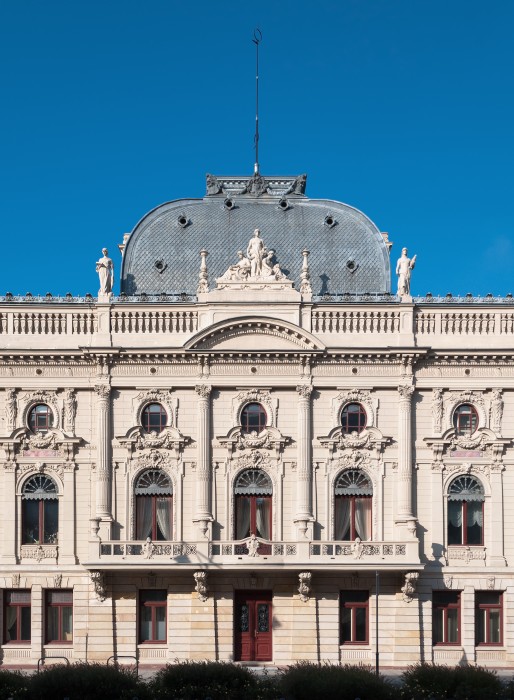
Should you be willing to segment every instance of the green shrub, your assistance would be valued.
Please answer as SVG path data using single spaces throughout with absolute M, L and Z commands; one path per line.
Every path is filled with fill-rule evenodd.
M 440 666 L 426 663 L 412 666 L 402 675 L 404 686 L 402 690 L 402 697 L 406 700 L 465 700 L 495 700 L 503 697 L 503 686 L 495 672 L 479 667 L 465 665 L 454 667 Z
M 28 676 L 16 671 L 0 670 L 0 700 L 7 700 L 11 698 L 14 700 L 25 700 L 30 679 Z
M 156 673 L 151 683 L 154 699 L 159 700 L 202 700 L 207 697 L 217 700 L 246 700 L 250 698 L 258 699 L 259 685 L 257 679 L 248 669 L 231 663 L 215 662 L 194 662 L 188 661 L 167 666 Z
M 67 696 L 72 700 L 132 700 L 135 696 L 140 700 L 150 700 L 151 696 L 148 692 L 146 684 L 132 671 L 104 665 L 96 664 L 79 663 L 68 666 L 58 665 L 48 667 L 39 673 L 32 674 L 30 680 L 28 700 L 61 700 Z
M 390 683 L 382 677 L 377 675 L 368 668 L 352 666 L 334 666 L 326 664 L 321 665 L 304 662 L 300 662 L 280 674 L 279 687 L 284 697 L 288 700 L 311 700 L 316 697 L 325 700 L 353 700 L 358 697 L 362 700 L 392 700 L 394 691 Z

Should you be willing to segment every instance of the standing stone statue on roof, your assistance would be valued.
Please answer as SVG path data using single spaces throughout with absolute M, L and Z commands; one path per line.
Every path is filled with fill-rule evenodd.
M 250 259 L 251 266 L 250 277 L 261 277 L 262 267 L 262 263 L 265 253 L 264 243 L 260 237 L 260 230 L 256 228 L 253 235 L 248 244 L 247 249 L 247 254 L 249 261 Z
M 114 276 L 114 268 L 113 261 L 108 256 L 108 248 L 102 248 L 103 257 L 96 263 L 96 270 L 99 275 L 100 286 L 99 293 L 99 297 L 111 296 L 113 290 Z
M 407 256 L 407 248 L 402 248 L 402 256 L 397 260 L 396 273 L 398 276 L 398 286 L 397 295 L 403 300 L 410 296 L 410 284 L 411 272 L 415 265 L 417 255 L 414 255 L 412 259 Z

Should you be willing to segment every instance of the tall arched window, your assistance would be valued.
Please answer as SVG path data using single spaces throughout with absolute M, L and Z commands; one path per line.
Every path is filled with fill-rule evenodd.
M 372 535 L 372 500 L 373 490 L 371 482 L 363 471 L 356 469 L 349 469 L 342 472 L 335 482 L 335 540 L 352 541 L 358 537 L 362 540 L 370 540 Z
M 155 431 L 159 433 L 167 426 L 167 413 L 161 404 L 157 403 L 151 403 L 144 408 L 141 416 L 142 426 L 145 432 L 150 432 Z
M 44 475 L 34 475 L 25 482 L 22 491 L 22 544 L 55 544 L 58 540 L 58 493 L 55 481 Z
M 34 433 L 41 432 L 46 433 L 53 425 L 53 413 L 50 407 L 45 404 L 38 404 L 33 406 L 29 413 L 28 424 L 29 429 Z
M 366 427 L 367 420 L 367 416 L 363 406 L 359 403 L 349 403 L 343 407 L 341 414 L 341 424 L 343 433 L 350 433 L 355 431 L 359 433 L 363 431 Z
M 448 490 L 448 545 L 483 545 L 483 518 L 484 490 L 482 484 L 474 477 L 467 475 L 456 477 L 451 483 Z
M 474 406 L 470 404 L 460 404 L 455 410 L 453 416 L 453 425 L 457 435 L 466 436 L 472 435 L 478 429 L 478 414 Z
M 136 504 L 136 540 L 145 540 L 149 538 L 154 541 L 172 540 L 172 497 L 173 491 L 171 482 L 168 476 L 160 470 L 153 469 L 143 472 L 137 480 L 135 488 Z
M 266 427 L 267 419 L 266 413 L 262 405 L 258 403 L 248 403 L 243 409 L 241 413 L 241 424 L 243 431 L 249 433 L 254 431 L 259 433 Z
M 271 524 L 272 520 L 272 482 L 266 473 L 258 469 L 250 469 L 241 473 L 238 477 L 235 484 L 235 539 L 243 539 L 248 537 L 252 534 L 267 540 L 271 540 L 272 532 Z

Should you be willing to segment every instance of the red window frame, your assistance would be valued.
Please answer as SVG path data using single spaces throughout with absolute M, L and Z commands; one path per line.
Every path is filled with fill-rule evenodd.
M 350 536 L 348 540 L 340 540 L 343 541 L 353 541 L 356 539 L 357 535 L 355 523 L 356 501 L 359 500 L 369 499 L 372 504 L 371 508 L 373 509 L 373 501 L 372 503 L 373 496 L 361 495 L 354 495 L 350 496 L 340 495 L 335 495 L 335 506 L 337 509 L 338 502 L 344 499 L 350 501 Z M 371 510 L 370 516 L 368 540 L 373 538 L 373 510 Z
M 138 638 L 140 644 L 165 644 L 167 641 L 167 590 L 141 590 L 139 593 L 139 621 Z M 151 639 L 143 639 L 141 622 L 142 618 L 142 612 L 143 608 L 151 609 Z M 164 639 L 157 639 L 157 608 L 164 608 L 165 630 Z M 145 597 L 154 596 L 161 592 L 163 600 L 145 600 Z
M 14 643 L 19 644 L 30 644 L 31 640 L 31 629 L 29 630 L 30 634 L 28 639 L 22 639 L 22 609 L 27 609 L 31 610 L 31 594 L 30 590 L 20 589 L 14 590 L 4 590 L 4 635 L 3 633 L 4 644 L 10 644 Z M 16 609 L 16 637 L 8 640 L 7 637 L 7 609 Z M 28 600 L 13 602 L 10 600 L 13 595 L 21 597 L 26 596 Z M 29 619 L 29 629 L 31 626 Z
M 455 408 L 453 416 L 453 425 L 457 435 L 466 436 L 471 436 L 477 429 L 479 420 L 478 413 L 474 406 L 468 403 L 459 405 Z M 470 419 L 470 426 L 468 427 L 464 425 L 468 416 Z
M 450 517 L 448 513 L 448 545 L 451 546 L 483 546 L 484 542 L 484 528 L 482 524 L 481 528 L 481 538 L 480 542 L 475 542 L 469 545 L 468 538 L 468 515 L 467 511 L 468 507 L 468 501 L 465 500 L 461 501 L 448 501 L 448 507 L 450 507 L 450 503 L 460 503 L 462 511 L 461 518 L 462 521 L 460 542 L 450 542 L 449 532 L 450 522 Z M 484 523 L 484 501 L 481 502 L 482 512 L 482 523 Z M 476 501 L 472 502 L 476 504 Z
M 260 403 L 253 402 L 245 405 L 241 413 L 241 425 L 243 432 L 248 433 L 255 431 L 259 433 L 266 428 L 267 422 L 267 415 L 265 410 Z
M 343 433 L 348 433 L 355 432 L 360 433 L 366 428 L 367 420 L 367 414 L 361 403 L 353 402 L 345 405 L 341 412 L 341 424 Z
M 342 591 L 340 594 L 340 644 L 363 645 L 369 644 L 369 591 L 357 590 L 359 591 Z M 357 610 L 365 610 L 365 639 L 356 640 L 357 634 Z M 350 610 L 350 624 L 351 628 L 349 640 L 344 637 L 343 622 L 343 615 L 345 610 Z
M 30 500 L 22 498 L 22 544 L 36 544 L 36 542 L 30 540 L 26 537 L 25 528 L 26 518 L 25 509 L 29 506 L 26 504 L 37 502 L 39 510 L 38 521 L 38 531 L 37 544 L 57 544 L 58 540 L 58 529 L 57 531 L 55 540 L 45 540 L 45 504 L 57 504 L 57 524 L 59 520 L 59 507 L 57 498 L 48 499 Z
M 269 521 L 268 526 L 270 535 L 268 540 L 272 540 L 272 495 L 236 494 L 235 499 L 236 503 L 235 526 L 236 530 L 235 537 L 237 539 L 242 539 L 253 534 L 257 534 L 257 499 L 268 501 L 271 504 L 269 508 Z M 247 499 L 250 503 L 250 517 L 249 534 L 240 536 L 240 533 L 237 532 L 237 502 L 241 499 Z
M 499 591 L 475 591 L 475 628 L 476 646 L 503 646 L 503 593 Z M 498 612 L 499 624 L 498 633 L 499 641 L 495 642 L 490 640 L 489 630 L 490 626 L 491 612 Z M 487 602 L 487 599 L 491 599 L 493 596 L 497 596 L 498 602 Z M 484 639 L 479 639 L 479 633 L 482 626 Z M 479 617 L 483 617 L 483 626 L 480 622 Z
M 159 494 L 161 495 L 136 495 L 136 534 L 138 534 L 140 525 L 137 517 L 138 507 L 137 505 L 138 499 L 151 499 L 152 515 L 152 527 L 151 534 L 149 535 L 152 541 L 165 541 L 164 537 L 160 537 L 159 534 L 157 518 L 157 503 L 159 499 L 166 499 L 168 503 L 170 518 L 171 539 L 173 539 L 173 496 L 171 495 Z
M 73 590 L 62 590 L 47 590 L 46 595 L 45 618 L 46 616 L 45 633 L 45 644 L 73 644 Z M 71 639 L 63 639 L 64 624 L 63 613 L 65 608 L 71 609 L 71 622 L 72 634 Z M 57 618 L 57 623 L 58 635 L 56 639 L 51 639 L 49 631 L 50 610 L 57 609 L 58 613 Z M 63 601 L 58 601 L 52 600 L 54 596 L 63 598 Z M 69 600 L 64 600 L 67 596 Z
M 141 423 L 144 431 L 148 433 L 155 431 L 159 433 L 166 427 L 168 418 L 167 413 L 163 406 L 158 403 L 150 403 L 145 406 L 141 415 Z M 152 422 L 152 418 L 158 418 Z M 157 408 L 160 410 L 152 410 Z
M 460 591 L 434 591 L 432 598 L 433 624 L 433 646 L 458 646 L 461 642 L 461 600 Z M 456 641 L 448 641 L 449 633 L 449 613 L 455 609 L 457 612 L 457 637 Z M 441 623 L 442 639 L 436 639 L 436 615 L 441 614 Z
M 32 433 L 42 432 L 46 433 L 53 425 L 53 413 L 50 407 L 46 404 L 37 404 L 30 409 L 28 420 L 28 426 Z M 39 409 L 46 409 L 44 410 L 37 410 Z

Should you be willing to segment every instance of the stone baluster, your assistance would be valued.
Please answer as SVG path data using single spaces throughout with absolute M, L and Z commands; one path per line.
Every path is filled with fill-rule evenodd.
M 298 426 L 297 449 L 297 513 L 295 519 L 299 538 L 306 538 L 309 525 L 312 521 L 311 496 L 312 467 L 311 456 L 311 399 L 312 387 L 308 385 L 301 385 L 297 387 L 298 399 Z
M 97 398 L 97 459 L 96 466 L 97 470 L 96 493 L 96 516 L 103 522 L 111 522 L 112 518 L 111 513 L 111 471 L 110 448 L 110 386 L 107 384 L 99 384 L 94 387 Z M 103 540 L 107 534 L 102 526 L 101 531 L 101 536 Z
M 208 537 L 208 533 L 209 525 L 212 521 L 212 515 L 210 511 L 211 471 L 210 464 L 210 401 L 211 387 L 206 385 L 196 385 L 195 390 L 198 395 L 198 443 L 197 466 L 196 501 L 196 514 L 194 520 L 198 527 L 201 537 Z
M 398 387 L 399 397 L 398 455 L 398 494 L 396 523 L 406 527 L 412 537 L 415 537 L 416 520 L 413 514 L 412 495 L 412 425 L 411 402 L 414 387 L 410 385 L 403 385 Z

